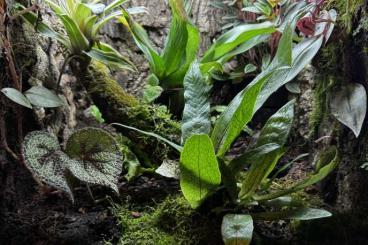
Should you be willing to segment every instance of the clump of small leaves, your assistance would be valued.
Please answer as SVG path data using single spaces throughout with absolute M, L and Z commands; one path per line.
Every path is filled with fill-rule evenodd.
M 23 155 L 24 153 L 25 163 L 36 179 L 45 184 L 66 192 L 73 202 L 74 200 L 70 180 L 74 177 L 83 182 L 89 184 L 106 186 L 118 193 L 118 186 L 117 188 L 118 176 L 122 170 L 121 156 L 118 145 L 114 137 L 104 130 L 93 128 L 84 128 L 73 133 L 66 143 L 66 153 L 62 151 L 57 138 L 53 135 L 45 131 L 34 131 L 27 135 L 24 142 Z

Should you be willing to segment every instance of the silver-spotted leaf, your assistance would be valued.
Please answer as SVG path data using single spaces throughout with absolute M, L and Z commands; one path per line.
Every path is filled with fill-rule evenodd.
M 250 215 L 234 214 L 228 214 L 223 217 L 223 220 L 221 228 L 223 240 L 226 245 L 249 245 L 252 239 L 253 229 L 254 229 L 253 224 L 253 220 Z
M 193 208 L 195 208 L 199 206 L 207 196 L 214 192 L 221 182 L 221 175 L 212 142 L 208 135 L 201 134 L 203 135 L 193 135 L 187 139 L 180 157 L 180 186 L 184 196 L 186 198 Z
M 27 167 L 32 173 L 35 178 L 48 185 L 64 191 L 66 192 L 73 201 L 73 195 L 65 177 L 65 172 L 67 163 L 70 159 L 62 152 L 57 138 L 53 135 L 45 131 L 33 131 L 26 136 L 24 142 L 23 151 L 25 162 Z
M 105 186 L 109 187 L 119 194 L 117 185 L 118 181 L 118 177 L 122 171 L 122 157 L 117 143 L 114 137 L 105 130 L 94 128 L 84 128 L 77 131 L 71 135 L 66 144 L 66 152 L 70 158 L 77 160 L 79 164 L 75 164 L 75 162 L 71 162 L 68 164 L 68 168 L 73 175 L 80 180 L 87 183 Z

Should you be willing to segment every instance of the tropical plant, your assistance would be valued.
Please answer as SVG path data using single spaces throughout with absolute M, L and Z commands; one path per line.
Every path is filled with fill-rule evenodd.
M 293 18 L 284 28 L 275 56 L 265 69 L 244 89 L 232 100 L 211 129 L 209 96 L 211 85 L 211 72 L 204 72 L 199 62 L 193 62 L 184 78 L 184 94 L 185 104 L 182 125 L 182 146 L 177 145 L 159 136 L 120 124 L 117 125 L 156 137 L 168 143 L 180 152 L 180 186 L 184 196 L 194 209 L 200 206 L 205 199 L 220 189 L 222 183 L 232 202 L 238 205 L 247 207 L 257 205 L 264 207 L 275 207 L 276 212 L 254 213 L 251 218 L 248 214 L 226 215 L 223 222 L 223 237 L 226 244 L 231 244 L 235 240 L 248 244 L 252 233 L 252 218 L 263 219 L 298 219 L 303 220 L 331 216 L 329 212 L 322 210 L 310 208 L 296 200 L 290 195 L 318 182 L 327 176 L 338 164 L 338 153 L 335 147 L 328 148 L 320 156 L 316 171 L 305 179 L 291 186 L 280 188 L 275 187 L 275 178 L 271 174 L 275 169 L 280 158 L 286 151 L 285 144 L 292 125 L 294 101 L 290 101 L 271 117 L 262 129 L 255 145 L 250 145 L 245 153 L 235 158 L 230 158 L 226 154 L 235 140 L 252 119 L 254 115 L 272 93 L 291 80 L 312 60 L 333 28 L 332 22 L 325 22 L 316 24 L 316 31 L 314 36 L 302 39 L 299 43 L 294 44 L 295 27 L 299 18 Z M 213 60 L 229 53 L 225 42 L 217 42 L 218 47 L 223 47 L 222 52 L 216 52 L 214 47 L 203 59 Z M 334 18 L 336 12 L 324 13 L 324 18 Z
M 27 11 L 24 6 L 18 5 L 18 10 L 23 10 L 22 15 L 23 19 L 32 24 L 41 34 L 54 39 L 61 43 L 67 49 L 68 54 L 65 60 L 67 62 L 76 57 L 83 57 L 87 56 L 109 66 L 122 69 L 135 70 L 134 65 L 126 57 L 122 56 L 119 52 L 109 45 L 100 41 L 98 35 L 101 28 L 111 20 L 121 15 L 121 5 L 127 0 L 116 0 L 107 5 L 103 4 L 100 0 L 95 1 L 67 0 L 46 0 L 46 3 L 58 17 L 64 28 L 65 33 L 56 31 L 50 26 L 39 19 L 37 14 Z M 126 10 L 132 14 L 145 12 L 144 7 L 137 7 Z
M 118 181 L 118 177 L 122 170 L 122 156 L 118 145 L 114 137 L 106 131 L 96 128 L 83 128 L 73 133 L 66 143 L 65 152 L 61 149 L 59 142 L 55 136 L 45 131 L 34 131 L 30 133 L 25 137 L 23 149 L 23 154 L 27 168 L 31 171 L 35 179 L 41 184 L 47 185 L 63 191 L 74 201 L 74 197 L 72 189 L 73 177 L 87 184 L 100 185 L 108 187 L 119 193 L 117 185 Z

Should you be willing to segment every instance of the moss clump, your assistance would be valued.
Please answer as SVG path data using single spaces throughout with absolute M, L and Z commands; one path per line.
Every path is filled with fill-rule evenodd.
M 148 245 L 197 244 L 218 244 L 216 243 L 207 243 L 211 237 L 215 237 L 221 241 L 217 236 L 221 229 L 216 230 L 208 217 L 200 214 L 196 211 L 192 209 L 185 199 L 180 195 L 168 197 L 162 202 L 152 207 L 133 207 L 127 203 L 120 205 L 115 205 L 114 210 L 117 217 L 122 228 L 122 236 L 118 244 L 131 245 L 135 244 Z M 133 213 L 139 211 L 139 217 L 135 219 Z
M 338 20 L 341 24 L 347 31 L 349 34 L 352 30 L 352 21 L 354 16 L 357 12 L 360 7 L 364 5 L 365 0 L 329 0 L 327 3 L 327 9 L 335 8 L 339 14 Z
M 111 78 L 108 68 L 104 65 L 96 62 L 92 62 L 87 69 L 79 74 L 80 81 L 85 87 L 92 98 L 93 102 L 98 106 L 107 122 L 116 122 L 130 125 L 143 130 L 153 132 L 158 134 L 173 141 L 178 141 L 180 134 L 180 124 L 176 121 L 172 119 L 170 114 L 165 107 L 147 104 L 139 100 L 125 91 L 116 81 Z M 126 135 L 135 143 L 138 149 L 132 149 L 138 156 L 143 152 L 148 152 L 156 158 L 155 161 L 164 159 L 169 151 L 164 144 L 158 143 L 156 139 L 150 138 L 146 136 L 139 135 L 128 130 Z

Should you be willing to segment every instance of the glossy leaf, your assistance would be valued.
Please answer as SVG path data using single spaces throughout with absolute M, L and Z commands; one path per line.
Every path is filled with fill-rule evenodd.
M 181 174 L 180 179 L 180 186 L 184 196 L 194 209 L 197 207 L 204 201 L 204 199 L 214 192 L 221 182 L 221 175 L 216 157 L 211 140 L 208 135 L 202 135 L 193 135 L 187 139 L 180 157 L 180 170 Z
M 216 123 L 213 131 L 211 137 L 214 143 L 218 156 L 222 157 L 230 147 L 233 142 L 243 129 L 246 124 L 250 122 L 255 112 L 256 107 L 260 100 L 259 95 L 263 90 L 264 85 L 269 81 L 271 77 L 274 77 L 274 73 L 278 74 L 284 70 L 284 66 L 291 63 L 291 51 L 292 36 L 293 34 L 291 25 L 290 24 L 280 39 L 280 44 L 274 59 L 268 68 L 260 74 L 243 90 L 232 100 L 227 109 L 220 117 Z
M 24 92 L 25 95 L 32 105 L 39 107 L 51 108 L 56 107 L 60 107 L 65 105 L 63 101 L 54 93 L 48 89 L 42 86 L 35 86 Z
M 257 146 L 273 143 L 283 146 L 286 142 L 286 141 L 291 129 L 294 116 L 294 105 L 295 101 L 293 100 L 285 105 L 269 118 L 265 125 L 262 129 L 256 145 Z
M 209 134 L 211 129 L 210 112 L 210 108 L 209 93 L 212 86 L 208 83 L 208 77 L 203 75 L 201 72 L 200 67 L 198 62 L 194 62 L 191 66 L 186 75 L 184 79 L 184 94 L 185 104 L 182 121 L 182 142 L 184 143 L 187 138 L 194 134 Z
M 3 88 L 1 91 L 5 96 L 14 102 L 18 104 L 26 107 L 32 109 L 32 106 L 28 99 L 20 92 L 17 90 L 13 88 Z
M 222 237 L 225 245 L 249 245 L 252 239 L 253 231 L 254 227 L 253 226 L 253 220 L 250 215 L 236 214 L 226 214 L 223 218 L 221 229 Z
M 367 96 L 366 91 L 363 85 L 356 83 L 350 83 L 334 91 L 331 96 L 330 105 L 331 113 L 343 124 L 351 129 L 354 133 L 356 137 L 358 137 L 362 128 L 366 114 L 367 108 Z
M 274 24 L 270 22 L 264 22 L 257 24 L 244 24 L 233 28 L 218 38 L 215 42 L 208 50 L 204 55 L 201 62 L 207 62 L 214 61 L 220 58 L 236 48 L 240 45 L 248 41 L 257 36 L 272 33 L 276 31 Z

